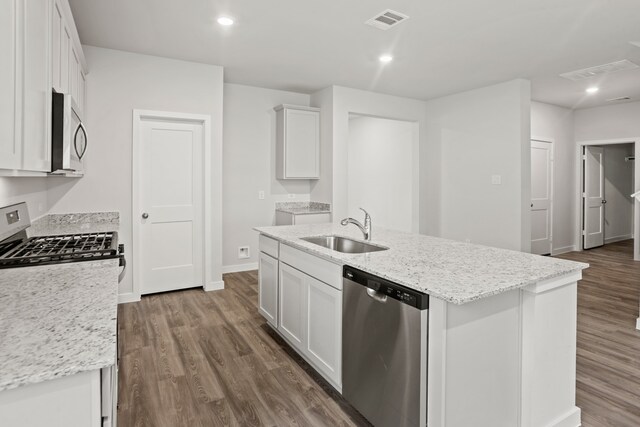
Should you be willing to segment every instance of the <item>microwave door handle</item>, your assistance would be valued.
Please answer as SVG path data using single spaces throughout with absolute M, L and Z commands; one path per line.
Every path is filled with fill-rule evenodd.
M 81 160 L 84 155 L 85 154 L 88 143 L 88 138 L 86 130 L 82 122 L 80 122 L 74 134 L 74 148 L 79 160 Z M 77 140 L 78 134 L 81 129 L 83 134 L 84 134 L 85 142 L 82 152 L 78 152 Z

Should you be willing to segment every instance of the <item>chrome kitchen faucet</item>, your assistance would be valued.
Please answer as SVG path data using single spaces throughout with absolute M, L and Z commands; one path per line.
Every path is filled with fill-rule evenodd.
M 367 211 L 362 208 L 358 208 L 363 211 L 365 215 L 364 226 L 357 220 L 350 217 L 346 218 L 341 221 L 341 226 L 345 226 L 349 224 L 353 224 L 357 226 L 363 234 L 365 240 L 370 242 L 371 238 L 371 218 Z

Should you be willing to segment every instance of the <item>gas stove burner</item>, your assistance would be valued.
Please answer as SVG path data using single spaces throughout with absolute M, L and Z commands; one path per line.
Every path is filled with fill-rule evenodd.
M 117 244 L 117 232 L 101 232 L 99 233 L 89 233 L 33 237 L 23 241 L 15 241 L 6 245 L 5 252 L 0 257 L 0 268 L 41 265 L 114 258 L 118 257 L 121 251 Z

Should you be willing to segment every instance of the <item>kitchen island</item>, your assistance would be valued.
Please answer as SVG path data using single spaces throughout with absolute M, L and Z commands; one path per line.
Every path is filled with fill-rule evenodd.
M 424 376 L 426 384 L 426 425 L 431 426 L 580 426 L 580 409 L 575 406 L 576 311 L 577 282 L 588 265 L 518 252 L 420 235 L 375 229 L 371 243 L 389 248 L 382 251 L 358 254 L 341 253 L 301 239 L 310 236 L 339 235 L 362 241 L 362 234 L 355 228 L 329 224 L 255 228 L 260 234 L 260 310 L 270 324 L 337 389 L 341 392 L 341 322 L 336 305 L 342 305 L 341 267 L 349 266 L 386 279 L 430 296 L 428 320 L 425 330 L 427 367 Z M 298 273 L 310 285 L 304 294 L 306 307 L 298 310 L 282 295 L 288 279 Z M 304 326 L 297 335 L 291 318 L 300 319 Z M 313 310 L 316 296 L 324 302 L 321 310 Z M 267 286 L 275 280 L 276 286 Z

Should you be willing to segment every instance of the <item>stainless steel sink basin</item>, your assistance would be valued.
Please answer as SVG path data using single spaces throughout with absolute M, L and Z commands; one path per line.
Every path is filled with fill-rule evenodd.
M 358 241 L 339 236 L 327 235 L 328 236 L 306 237 L 300 239 L 323 247 L 343 253 L 356 254 L 366 253 L 387 250 L 388 248 L 381 246 Z

